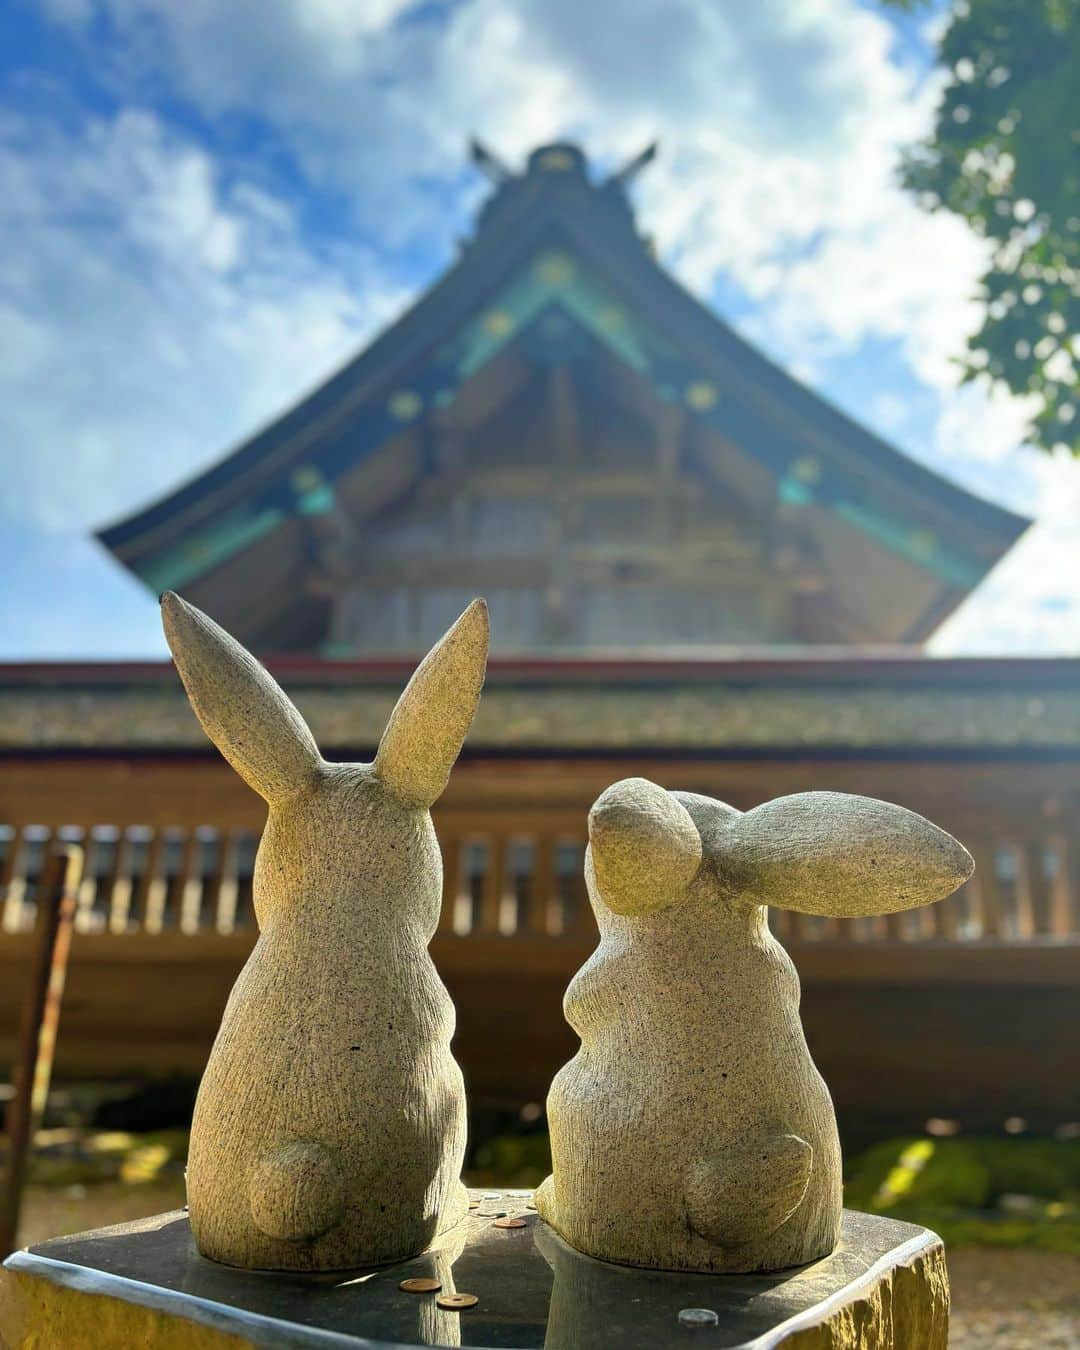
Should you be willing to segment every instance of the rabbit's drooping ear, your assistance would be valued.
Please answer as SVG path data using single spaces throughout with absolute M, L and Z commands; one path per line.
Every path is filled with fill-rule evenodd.
M 610 910 L 623 915 L 640 915 L 662 909 L 681 897 L 701 864 L 703 842 L 687 809 L 670 793 L 644 777 L 620 780 L 604 791 L 591 808 L 588 820 L 591 863 L 600 899 Z
M 954 892 L 971 874 L 975 865 L 966 849 L 950 835 L 916 813 L 884 801 L 843 793 L 811 792 L 774 799 L 736 818 L 727 832 L 718 862 L 748 901 L 815 915 L 853 917 L 889 913 L 932 903 Z
M 485 601 L 475 600 L 421 662 L 395 706 L 381 740 L 374 763 L 375 771 L 388 789 L 409 806 L 428 807 L 442 794 L 475 714 L 485 676 L 489 637 L 488 616 Z
M 164 630 L 178 671 L 203 729 L 240 776 L 269 802 L 286 799 L 308 783 L 321 761 L 315 741 L 301 715 L 267 671 L 233 638 L 198 609 L 169 591 L 161 599 Z

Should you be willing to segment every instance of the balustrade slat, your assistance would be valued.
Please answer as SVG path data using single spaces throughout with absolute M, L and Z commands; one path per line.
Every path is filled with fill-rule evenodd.
M 887 940 L 895 942 L 905 942 L 907 939 L 905 923 L 905 917 L 903 913 L 890 913 L 883 916 L 885 933 Z
M 203 845 L 196 830 L 192 829 L 188 833 L 183 845 L 180 869 L 175 884 L 177 925 L 182 933 L 198 932 L 201 925 L 202 891 L 202 878 L 200 864 Z
M 461 886 L 461 869 L 462 863 L 461 842 L 458 837 L 452 836 L 442 841 L 443 869 L 443 878 L 442 901 L 438 926 L 438 932 L 451 934 L 454 930 L 456 908 Z
M 25 872 L 26 853 L 25 826 L 18 825 L 12 827 L 13 832 L 0 869 L 0 886 L 4 899 L 2 926 L 4 931 L 15 932 L 21 928 L 26 885 Z
M 1055 936 L 1066 937 L 1080 934 L 1080 837 L 1062 832 L 1054 836 L 1054 842 L 1057 864 L 1052 893 L 1052 931 Z
M 942 920 L 942 903 L 938 903 L 920 907 L 912 911 L 907 911 L 909 918 L 909 941 L 913 932 L 914 941 L 931 941 L 940 935 Z
M 163 925 L 167 882 L 163 874 L 167 838 L 165 828 L 158 828 L 154 833 L 147 855 L 145 867 L 137 888 L 134 907 L 136 925 L 148 932 L 160 932 Z
M 997 870 L 996 847 L 992 844 L 980 846 L 976 845 L 970 849 L 977 865 L 973 879 L 978 895 L 982 935 L 985 939 L 1002 937 L 1004 931 L 1005 905 L 1003 889 Z
M 105 897 L 108 930 L 115 933 L 126 931 L 132 898 L 132 866 L 134 845 L 127 828 L 120 828 L 116 841 L 113 862 L 106 884 Z
M 508 839 L 503 834 L 490 838 L 480 900 L 479 921 L 476 930 L 486 935 L 499 933 L 500 929 L 500 916 L 503 896 L 506 892 Z
M 88 823 L 80 826 L 81 840 L 84 861 L 81 881 L 78 886 L 74 926 L 76 932 L 87 932 L 94 930 L 96 916 L 98 884 L 97 867 L 101 844 L 100 840 L 95 838 L 93 825 Z
M 579 855 L 578 864 L 569 878 L 565 894 L 570 898 L 570 921 L 567 926 L 564 916 L 564 930 L 578 937 L 595 937 L 597 930 L 584 877 L 583 860 L 587 840 L 583 839 L 573 841 Z
M 1021 940 L 1029 940 L 1036 930 L 1035 919 L 1035 895 L 1037 884 L 1036 870 L 1032 866 L 1028 846 L 1021 842 L 1011 841 L 1007 847 L 1011 856 L 1014 876 L 1013 893 L 1013 938 Z
M 534 864 L 528 887 L 525 926 L 531 934 L 548 935 L 551 931 L 550 912 L 555 893 L 555 839 L 549 835 L 541 835 L 535 839 Z
M 966 885 L 957 892 L 929 908 L 932 926 L 932 935 L 948 941 L 960 940 L 968 901 Z
M 235 930 L 238 895 L 238 840 L 235 830 L 222 829 L 218 837 L 217 865 L 213 878 L 207 882 L 204 891 L 204 904 L 212 916 L 215 929 L 221 933 L 231 933 Z
M 813 941 L 816 936 L 816 925 L 814 917 L 795 911 L 792 916 L 795 937 L 801 942 Z
M 1020 937 L 1027 937 L 1033 934 L 1044 935 L 1051 933 L 1051 884 L 1046 867 L 1046 842 L 1041 838 L 1027 840 L 1020 852 L 1019 872 L 1024 892 L 1024 903 L 1022 907 L 1030 923 L 1029 931 L 1020 930 Z
M 769 908 L 768 913 L 768 919 L 771 930 L 778 941 L 785 943 L 790 940 L 794 930 L 793 916 L 791 912 L 780 908 Z

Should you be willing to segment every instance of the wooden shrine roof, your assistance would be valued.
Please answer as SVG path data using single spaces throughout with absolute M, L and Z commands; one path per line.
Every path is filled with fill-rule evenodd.
M 457 261 L 403 316 L 329 380 L 210 469 L 155 503 L 102 531 L 99 537 L 117 558 L 157 592 L 215 575 L 288 522 L 328 510 L 338 478 L 395 441 L 405 429 L 451 409 L 464 383 L 482 373 L 495 356 L 557 309 L 651 383 L 658 401 L 673 403 L 763 464 L 775 476 L 777 500 L 789 508 L 812 503 L 870 539 L 884 557 L 900 556 L 934 577 L 938 595 L 910 640 L 920 640 L 965 597 L 1026 528 L 1028 520 L 978 498 L 905 456 L 781 370 L 684 290 L 658 265 L 638 233 L 620 183 L 592 181 L 577 148 L 555 146 L 534 152 L 527 171 L 504 180 L 479 215 L 477 230 Z

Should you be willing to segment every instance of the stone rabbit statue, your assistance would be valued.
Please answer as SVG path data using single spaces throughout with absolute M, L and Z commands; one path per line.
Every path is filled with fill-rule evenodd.
M 974 865 L 962 845 L 920 816 L 896 805 L 858 796 L 816 791 L 777 799 L 743 813 L 719 801 L 633 778 L 608 787 L 591 809 L 584 875 L 601 936 L 598 948 L 570 983 L 564 1000 L 565 1016 L 582 1040 L 580 1051 L 556 1076 L 547 1099 L 554 1171 L 536 1194 L 537 1211 L 570 1245 L 594 1257 L 638 1266 L 711 1272 L 770 1271 L 813 1261 L 834 1249 L 841 1216 L 841 1158 L 832 1102 L 807 1050 L 798 1010 L 800 988 L 793 964 L 767 928 L 767 905 L 809 914 L 849 917 L 899 911 L 943 899 L 967 879 Z
M 162 599 L 164 629 L 181 677 L 202 726 L 240 776 L 268 801 L 269 810 L 254 869 L 254 904 L 261 934 L 234 987 L 199 1089 L 191 1132 L 187 1187 L 192 1232 L 201 1254 L 234 1266 L 298 1270 L 338 1270 L 414 1256 L 467 1212 L 467 1198 L 460 1181 L 466 1126 L 463 1080 L 450 1049 L 455 1011 L 426 950 L 438 921 L 442 888 L 441 857 L 428 807 L 441 795 L 473 717 L 484 680 L 488 639 L 487 607 L 476 600 L 425 658 L 397 702 L 372 764 L 334 764 L 323 760 L 307 726 L 284 692 L 248 652 L 199 610 L 169 592 Z

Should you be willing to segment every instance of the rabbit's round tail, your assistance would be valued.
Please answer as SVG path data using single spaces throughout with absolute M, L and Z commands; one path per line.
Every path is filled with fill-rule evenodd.
M 258 1161 L 252 1171 L 249 1183 L 249 1195 L 252 1217 L 257 1227 L 270 1237 L 288 1241 L 310 1240 L 326 1232 L 340 1220 L 344 1210 L 344 1186 L 340 1162 L 333 1150 L 314 1140 L 293 1140 L 279 1146 Z

